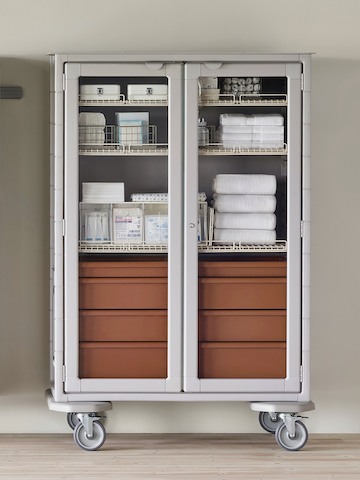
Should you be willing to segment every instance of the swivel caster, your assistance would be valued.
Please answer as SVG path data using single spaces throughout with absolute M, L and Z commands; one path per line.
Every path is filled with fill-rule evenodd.
M 289 432 L 288 426 L 284 423 L 280 424 L 277 429 L 275 433 L 275 438 L 277 442 L 280 446 L 286 450 L 292 451 L 296 451 L 301 449 L 307 442 L 308 438 L 308 433 L 307 429 L 304 424 L 300 421 L 295 421 L 292 430 L 291 428 Z
M 73 434 L 75 443 L 80 447 L 88 451 L 93 451 L 97 450 L 104 444 L 106 437 L 106 432 L 104 426 L 98 421 L 96 420 L 92 422 L 92 435 L 88 434 L 83 423 L 78 423 L 74 430 Z
M 279 417 L 278 413 L 272 412 L 260 412 L 259 415 L 259 422 L 262 428 L 266 431 L 270 433 L 275 434 L 276 431 L 279 425 L 283 423 L 282 419 Z
M 67 414 L 67 422 L 69 426 L 72 430 L 74 430 L 80 421 L 79 422 L 78 414 L 74 412 Z

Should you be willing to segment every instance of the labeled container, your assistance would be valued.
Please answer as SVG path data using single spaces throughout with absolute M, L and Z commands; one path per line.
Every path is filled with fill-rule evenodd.
M 86 84 L 88 85 L 80 85 L 80 100 L 95 100 L 99 101 L 106 100 L 120 100 L 120 85 L 112 84 L 98 84 L 92 85 Z
M 127 90 L 127 96 L 128 100 L 147 101 L 159 101 L 157 100 L 166 101 L 168 98 L 168 86 L 159 84 L 144 84 L 142 85 L 136 84 L 132 85 L 128 85 Z

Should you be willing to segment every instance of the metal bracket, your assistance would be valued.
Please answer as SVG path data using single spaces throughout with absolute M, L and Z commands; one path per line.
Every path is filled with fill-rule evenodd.
M 93 438 L 94 434 L 94 431 L 93 422 L 100 419 L 101 418 L 105 418 L 100 416 L 99 416 L 94 413 L 86 414 L 82 413 L 78 413 L 77 416 L 79 420 L 84 426 L 85 431 L 88 438 Z
M 1 86 L 0 89 L 0 99 L 21 99 L 23 96 L 23 91 L 22 87 L 16 86 Z

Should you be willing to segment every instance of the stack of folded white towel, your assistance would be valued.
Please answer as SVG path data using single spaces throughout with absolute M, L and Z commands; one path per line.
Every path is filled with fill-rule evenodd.
M 214 241 L 223 242 L 233 242 L 247 244 L 274 244 L 276 240 L 276 217 L 275 213 L 276 205 L 276 177 L 272 175 L 252 174 L 218 174 L 213 181 L 213 206 L 215 210 L 214 231 Z
M 282 148 L 284 145 L 284 117 L 279 114 L 256 114 L 252 115 L 236 114 L 221 114 L 219 120 L 219 128 L 217 131 L 217 141 L 223 144 L 224 148 L 230 148 L 234 147 L 245 148 Z

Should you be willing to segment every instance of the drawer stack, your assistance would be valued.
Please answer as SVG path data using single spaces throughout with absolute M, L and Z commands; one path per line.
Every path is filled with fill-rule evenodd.
M 80 262 L 79 271 L 79 332 L 80 346 L 79 369 L 81 378 L 167 378 L 167 261 L 150 261 L 88 262 Z
M 199 378 L 284 378 L 286 374 L 286 261 L 266 261 L 220 262 L 200 262 L 199 267 Z

